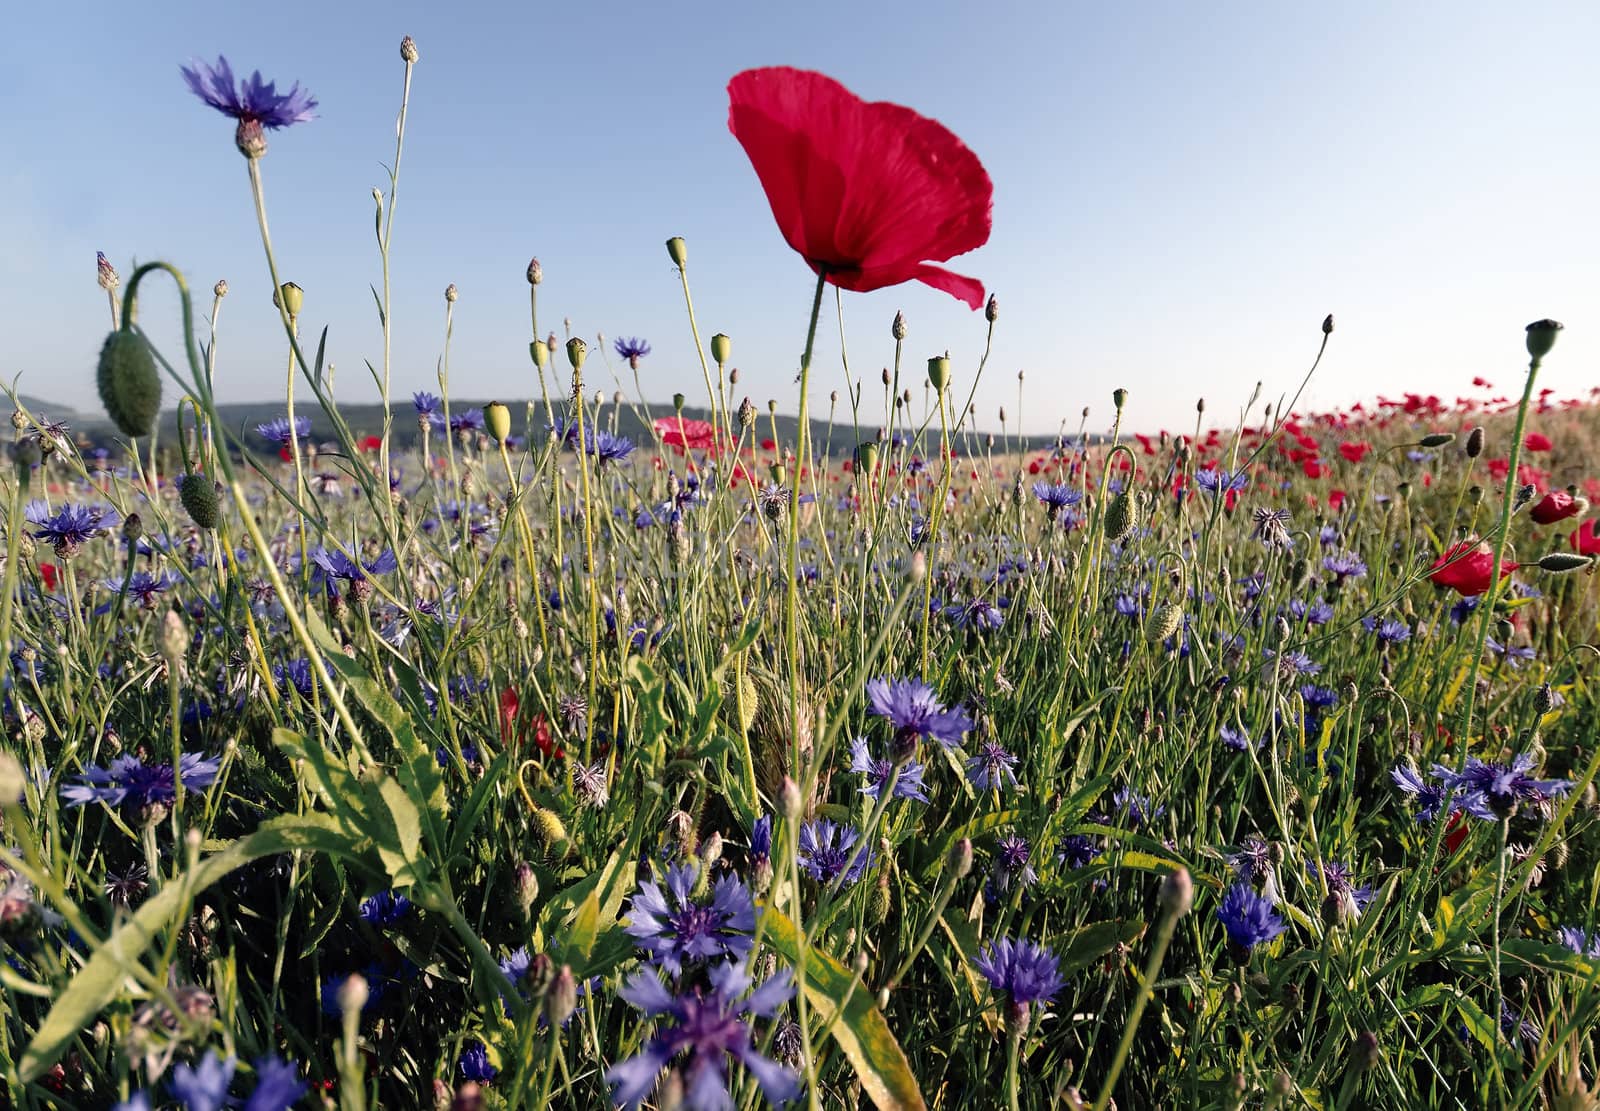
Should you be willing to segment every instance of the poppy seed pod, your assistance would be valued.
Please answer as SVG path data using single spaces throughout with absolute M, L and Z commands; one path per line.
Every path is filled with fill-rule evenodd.
M 1529 355 L 1536 360 L 1541 359 L 1550 352 L 1558 334 L 1565 327 L 1558 322 L 1550 319 L 1542 319 L 1526 326 L 1526 344 Z
M 276 307 L 280 307 L 287 315 L 291 321 L 297 319 L 303 306 L 303 289 L 293 282 L 286 282 L 274 293 L 273 302 Z
M 718 333 L 711 338 L 710 349 L 713 359 L 719 366 L 726 364 L 731 356 L 731 340 L 726 334 Z
M 531 358 L 536 367 L 543 369 L 548 363 L 550 355 L 549 348 L 543 341 L 536 340 L 530 343 L 529 348 Z
M 675 412 L 681 413 L 684 407 L 686 399 L 684 394 L 680 392 L 673 394 L 672 401 Z
M 1468 458 L 1476 458 L 1481 455 L 1485 447 L 1486 433 L 1482 426 L 1475 426 L 1469 433 L 1466 440 L 1464 450 Z
M 511 429 L 511 415 L 508 407 L 502 403 L 495 401 L 484 407 L 483 412 L 485 427 L 492 439 L 502 443 L 509 438 Z
M 587 348 L 585 343 L 580 337 L 573 337 L 567 341 L 566 348 L 569 361 L 574 371 L 581 370 L 586 358 Z
M 934 389 L 942 392 L 949 383 L 950 373 L 950 358 L 946 355 L 928 359 L 928 380 Z
M 1120 412 L 1124 406 L 1129 392 L 1124 388 L 1118 388 L 1113 391 L 1113 401 L 1115 409 Z
M 130 437 L 147 436 L 152 431 L 161 404 L 161 381 L 153 356 L 143 336 L 125 328 L 110 334 L 103 345 L 97 368 L 98 387 L 105 409 L 121 432 Z
M 686 241 L 681 237 L 671 237 L 666 242 L 666 248 L 673 264 L 679 268 L 683 268 L 686 262 Z
M 855 452 L 855 461 L 858 468 L 869 475 L 875 471 L 878 459 L 878 446 L 876 442 L 868 441 L 857 445 Z
M 183 507 L 197 526 L 208 531 L 217 528 L 219 513 L 219 505 L 215 482 L 203 474 L 191 473 L 181 476 L 178 482 L 179 498 Z

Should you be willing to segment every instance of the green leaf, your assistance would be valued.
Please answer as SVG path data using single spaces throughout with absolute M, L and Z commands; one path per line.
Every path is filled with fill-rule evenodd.
M 1066 976 L 1085 968 L 1099 960 L 1120 945 L 1132 945 L 1146 933 L 1147 924 L 1139 921 L 1109 920 L 1079 927 L 1050 939 L 1049 946 L 1059 957 L 1061 975 Z
M 932 880 L 942 868 L 953 846 L 962 838 L 975 838 L 999 828 L 1015 824 L 1021 815 L 1021 810 L 1013 809 L 982 816 L 959 827 L 941 841 L 936 854 L 923 866 L 922 875 L 924 880 Z
M 840 1001 L 849 996 L 842 1013 L 831 1025 L 831 1035 L 851 1063 L 866 1093 L 881 1111 L 926 1110 L 926 1104 L 905 1055 L 874 1002 L 870 991 L 858 986 L 852 993 L 853 974 L 833 957 L 807 945 L 805 958 L 807 999 L 818 1012 L 818 1021 L 829 1022 L 839 1010 Z M 803 944 L 795 925 L 779 912 L 769 907 L 763 911 L 763 939 L 792 964 L 798 965 Z
M 324 815 L 275 818 L 205 860 L 180 879 L 166 883 L 96 947 L 84 965 L 62 991 L 19 1061 L 18 1073 L 24 1084 L 37 1078 L 61 1057 L 73 1039 L 91 1026 L 97 1014 L 114 999 L 140 965 L 141 958 L 157 934 L 168 928 L 188 897 L 195 897 L 230 873 L 253 860 L 298 849 L 356 858 L 352 842 Z

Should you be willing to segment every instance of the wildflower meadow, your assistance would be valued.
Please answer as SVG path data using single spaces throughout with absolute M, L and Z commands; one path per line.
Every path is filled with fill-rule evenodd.
M 540 308 L 561 266 L 507 273 L 529 296 L 516 394 L 491 403 L 450 396 L 448 343 L 457 287 L 444 288 L 438 377 L 414 382 L 392 375 L 390 251 L 417 45 L 409 38 L 387 189 L 376 192 L 374 306 L 384 333 L 360 411 L 335 403 L 318 310 L 273 252 L 271 169 L 334 103 L 218 58 L 181 67 L 196 113 L 215 114 L 215 159 L 242 159 L 237 201 L 254 215 L 281 325 L 282 393 L 258 422 L 225 420 L 212 386 L 228 369 L 224 282 L 202 286 L 131 228 L 128 266 L 100 255 L 82 322 L 108 329 L 95 371 L 107 423 L 91 435 L 17 401 L 3 496 L 4 743 L 0 761 L 0 1103 L 23 1109 L 697 1108 L 1599 1108 L 1600 953 L 1597 696 L 1595 397 L 1559 398 L 1540 385 L 1562 324 L 1505 320 L 1503 397 L 1483 381 L 1452 401 L 1411 392 L 1311 413 L 1298 393 L 1339 339 L 1333 318 L 1306 321 L 1304 351 L 1281 351 L 1282 382 L 1198 409 L 1193 427 L 1158 433 L 1115 382 L 1049 440 L 995 432 L 971 399 L 990 358 L 961 366 L 903 315 L 884 320 L 824 412 L 816 401 L 818 317 L 852 294 L 918 281 L 960 300 L 989 339 L 1006 321 L 990 286 L 943 266 L 990 238 L 992 183 L 974 147 L 908 106 L 863 100 L 821 73 L 769 67 L 731 76 L 726 124 L 755 174 L 717 187 L 763 189 L 795 263 L 772 287 L 808 293 L 795 307 L 796 392 L 774 401 L 743 396 L 729 334 L 703 336 L 690 297 L 690 242 L 665 240 L 704 382 L 701 396 L 649 397 L 650 339 L 559 335 Z M 164 351 L 145 332 L 152 288 L 180 294 L 181 341 Z

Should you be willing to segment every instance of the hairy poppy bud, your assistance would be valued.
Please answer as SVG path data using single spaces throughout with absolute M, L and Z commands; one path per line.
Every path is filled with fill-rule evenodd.
M 1425 449 L 1434 449 L 1443 447 L 1453 443 L 1456 438 L 1454 433 L 1434 433 L 1423 437 L 1419 442 L 1419 446 Z
M 731 340 L 726 334 L 718 333 L 711 338 L 710 349 L 713 359 L 719 366 L 726 364 L 731 356 Z
M 180 502 L 195 524 L 204 530 L 213 530 L 217 527 L 219 516 L 218 496 L 215 483 L 205 474 L 191 473 L 181 476 L 178 482 Z
M 1330 335 L 1334 329 L 1334 319 L 1331 313 L 1326 316 L 1322 325 L 1322 330 L 1324 335 Z
M 1182 607 L 1176 604 L 1166 604 L 1153 611 L 1146 623 L 1146 637 L 1150 643 L 1161 643 L 1176 635 L 1182 628 L 1184 616 Z
M 892 907 L 892 901 L 888 869 L 883 869 L 879 874 L 870 899 L 868 909 L 868 923 L 874 927 L 882 924 L 887 918 Z
M 407 64 L 417 63 L 419 56 L 419 52 L 412 36 L 405 34 L 400 45 L 400 55 Z
M 907 328 L 904 316 L 902 311 L 897 311 L 894 318 L 891 329 L 892 338 L 898 341 L 904 340 L 907 335 Z M 885 373 L 887 376 L 887 369 Z
M 495 401 L 487 405 L 483 411 L 485 427 L 491 438 L 498 442 L 502 443 L 508 439 L 511 433 L 511 415 L 508 407 L 502 403 Z
M 1114 497 L 1107 508 L 1105 519 L 1105 532 L 1107 540 L 1116 543 L 1126 539 L 1137 528 L 1136 509 L 1132 494 L 1125 490 Z
M 153 356 L 143 336 L 125 328 L 110 334 L 103 345 L 97 368 L 98 389 L 105 409 L 121 432 L 131 437 L 147 436 L 152 431 L 161 404 L 161 381 Z
M 560 851 L 569 839 L 563 823 L 555 813 L 541 807 L 535 807 L 531 815 L 534 839 L 546 850 L 552 852 Z
M 998 314 L 997 299 L 995 295 L 991 294 L 988 299 L 985 308 L 985 314 L 986 320 L 990 323 L 994 323 L 997 319 Z
M 937 391 L 943 391 L 949 383 L 951 365 L 949 357 L 945 355 L 928 359 L 928 380 L 931 386 Z
M 1526 346 L 1531 357 L 1536 360 L 1542 359 L 1551 350 L 1559 332 L 1563 329 L 1563 325 L 1551 319 L 1542 319 L 1526 326 Z
M 1587 568 L 1593 563 L 1593 557 L 1572 552 L 1552 552 L 1542 557 L 1536 565 L 1543 571 L 1560 574 Z
M 457 287 L 454 282 L 447 285 L 444 294 L 446 302 L 453 304 L 458 300 L 459 295 Z
M 682 269 L 686 262 L 686 241 L 681 237 L 672 237 L 665 242 L 669 257 L 675 266 Z
M 1470 458 L 1476 458 L 1481 455 L 1485 447 L 1486 433 L 1482 426 L 1475 426 L 1469 433 L 1465 445 L 1465 454 Z
M 1163 882 L 1160 894 L 1160 901 L 1163 909 L 1168 916 L 1175 918 L 1184 916 L 1192 908 L 1194 891 L 1192 879 L 1187 869 L 1180 867 L 1168 875 Z
M 178 611 L 170 609 L 165 612 L 158 640 L 158 648 L 161 655 L 170 667 L 176 668 L 187 652 L 192 640 L 191 635 Z

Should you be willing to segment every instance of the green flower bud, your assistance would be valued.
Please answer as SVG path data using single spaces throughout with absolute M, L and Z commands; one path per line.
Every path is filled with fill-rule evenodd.
M 931 386 L 937 391 L 943 391 L 949 383 L 951 367 L 949 356 L 945 355 L 928 359 L 928 380 Z
M 878 444 L 872 440 L 857 445 L 855 452 L 855 461 L 858 469 L 868 474 L 875 472 L 878 459 Z
M 727 363 L 731 355 L 731 340 L 726 334 L 718 333 L 711 338 L 710 348 L 713 359 L 719 366 Z
M 1470 458 L 1476 458 L 1481 455 L 1485 447 L 1486 433 L 1482 426 L 1475 426 L 1469 433 L 1465 445 L 1465 453 Z
M 1113 497 L 1107 508 L 1105 519 L 1106 539 L 1114 543 L 1120 542 L 1133 533 L 1137 526 L 1137 514 L 1133 495 L 1125 490 Z
M 542 281 L 542 266 L 537 258 L 532 258 L 529 264 L 526 273 L 527 282 L 531 285 L 539 285 Z
M 285 282 L 274 295 L 273 302 L 276 307 L 280 307 L 287 315 L 291 321 L 297 319 L 303 306 L 303 289 L 293 282 Z
M 1559 332 L 1563 329 L 1563 325 L 1551 319 L 1542 319 L 1526 326 L 1526 344 L 1529 355 L 1536 360 L 1541 359 L 1550 352 Z
M 502 443 L 508 439 L 511 433 L 511 415 L 508 407 L 502 403 L 495 401 L 485 407 L 483 412 L 486 428 L 490 436 L 496 441 Z
M 672 401 L 675 412 L 682 413 L 686 400 L 684 393 L 678 392 L 673 395 Z
M 573 337 L 567 341 L 566 348 L 570 364 L 575 371 L 580 370 L 585 362 L 587 350 L 585 342 L 580 337 Z
M 1124 406 L 1129 392 L 1124 388 L 1118 388 L 1113 391 L 1113 400 L 1115 409 L 1120 412 Z
M 190 473 L 182 476 L 178 482 L 180 502 L 195 524 L 204 530 L 215 530 L 219 519 L 219 504 L 215 483 L 205 474 Z
M 1542 557 L 1537 564 L 1540 569 L 1547 572 L 1560 574 L 1588 568 L 1593 562 L 1593 557 L 1570 552 L 1552 552 Z
M 550 353 L 548 345 L 543 340 L 535 340 L 529 344 L 530 356 L 535 366 L 541 370 L 549 363 Z
M 673 237 L 666 241 L 666 247 L 670 258 L 674 265 L 682 269 L 686 262 L 686 241 L 681 237 Z
M 1434 433 L 1423 437 L 1419 442 L 1419 446 L 1426 449 L 1434 449 L 1443 447 L 1453 443 L 1456 438 L 1454 433 Z
M 1145 630 L 1148 642 L 1160 643 L 1176 635 L 1182 627 L 1184 615 L 1182 607 L 1176 604 L 1166 604 L 1154 610 L 1147 621 Z
M 153 356 L 143 336 L 125 328 L 110 334 L 103 345 L 97 369 L 98 388 L 106 411 L 120 430 L 129 437 L 147 436 L 151 433 L 160 408 L 161 398 L 161 381 Z

